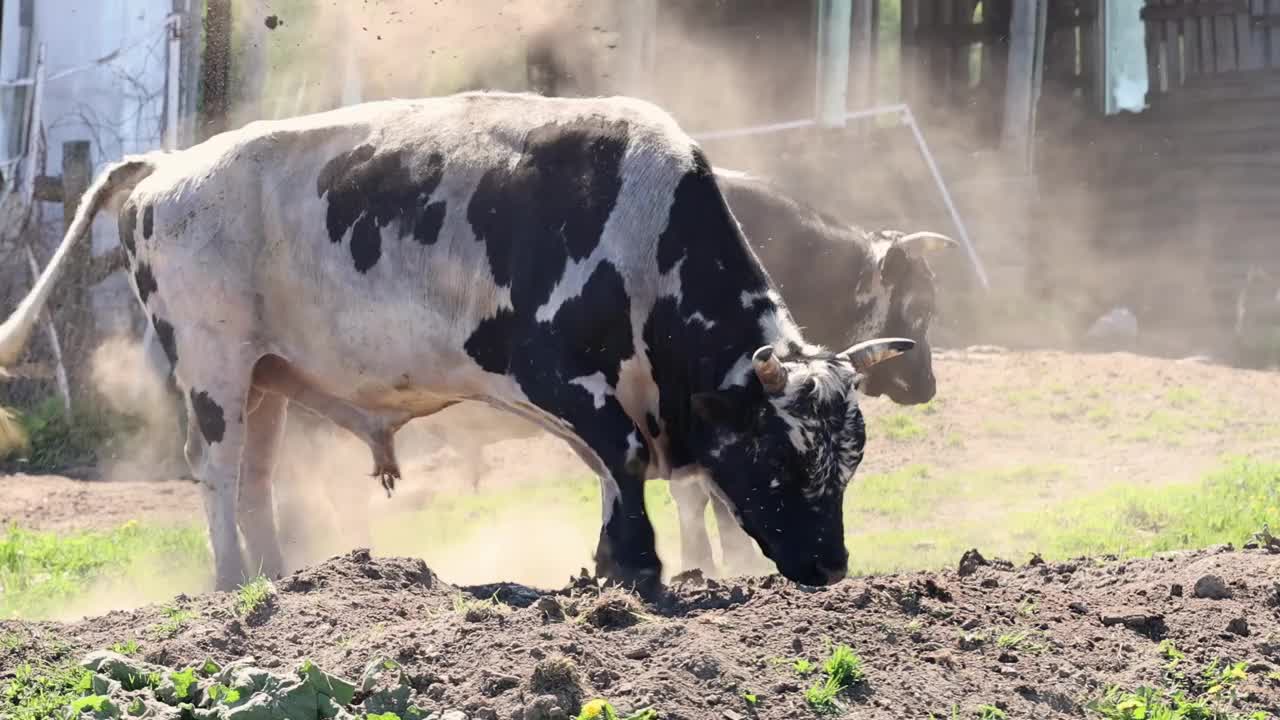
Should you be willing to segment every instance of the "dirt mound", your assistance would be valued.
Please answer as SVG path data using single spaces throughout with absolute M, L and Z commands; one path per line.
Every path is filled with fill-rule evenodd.
M 865 677 L 855 691 L 840 692 L 834 701 L 864 718 L 981 716 L 988 705 L 1015 717 L 1079 717 L 1110 688 L 1181 688 L 1189 697 L 1201 695 L 1234 663 L 1244 663 L 1212 698 L 1233 712 L 1280 709 L 1280 554 L 1224 547 L 1127 561 L 1090 559 L 1019 566 L 971 554 L 963 570 L 850 579 L 823 590 L 798 586 L 774 576 L 725 583 L 693 577 L 671 586 L 668 597 L 651 606 L 582 577 L 553 592 L 517 586 L 454 587 L 440 580 L 420 561 L 351 553 L 295 573 L 278 582 L 270 607 L 249 626 L 238 611 L 235 593 L 216 593 L 72 623 L 0 623 L 0 672 L 0 685 L 22 661 L 71 657 L 136 640 L 138 660 L 175 669 L 213 661 L 222 666 L 250 656 L 260 668 L 291 670 L 308 660 L 341 678 L 361 678 L 379 657 L 399 663 L 411 703 L 433 712 L 459 709 L 471 719 L 569 717 L 591 698 L 607 698 L 622 714 L 652 707 L 660 718 L 784 718 L 813 716 L 807 691 L 824 683 L 823 664 L 840 645 L 853 649 Z M 469 614 L 477 603 L 493 605 L 493 612 Z

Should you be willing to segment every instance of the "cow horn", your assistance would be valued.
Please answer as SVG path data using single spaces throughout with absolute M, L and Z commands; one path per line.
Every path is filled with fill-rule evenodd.
M 921 254 L 956 248 L 958 244 L 954 239 L 939 233 L 928 231 L 919 231 L 901 237 L 894 244 L 902 248 L 911 254 Z
M 775 354 L 773 348 L 769 346 L 762 346 L 753 355 L 752 362 L 755 372 L 766 392 L 773 394 L 780 393 L 786 385 L 787 379 L 787 371 Z
M 900 355 L 913 348 L 916 344 L 913 340 L 902 338 L 878 338 L 857 343 L 839 355 L 850 362 L 858 373 L 864 373 L 876 364 Z

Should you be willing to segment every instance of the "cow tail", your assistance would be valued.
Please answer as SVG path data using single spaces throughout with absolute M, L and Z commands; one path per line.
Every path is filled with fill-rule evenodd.
M 33 287 L 10 317 L 0 324 L 0 368 L 13 365 L 21 356 L 36 325 L 39 316 L 64 268 L 73 246 L 84 238 L 96 214 L 123 193 L 132 191 L 135 186 L 155 170 L 155 153 L 128 157 L 111 165 L 95 179 L 83 195 L 70 226 L 55 253 L 36 281 Z

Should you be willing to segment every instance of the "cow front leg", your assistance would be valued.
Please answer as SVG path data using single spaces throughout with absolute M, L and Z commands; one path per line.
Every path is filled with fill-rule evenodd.
M 596 575 L 636 590 L 642 597 L 655 598 L 661 589 L 662 566 L 656 550 L 654 531 L 646 510 L 644 499 L 644 484 L 649 461 L 648 450 L 639 431 L 614 398 L 608 398 L 603 406 L 571 425 L 581 430 L 578 438 L 567 438 L 570 445 L 584 462 L 598 475 L 601 484 L 602 524 L 594 560 Z
M 238 505 L 239 525 L 245 541 L 249 571 L 260 572 L 273 580 L 284 573 L 284 563 L 274 516 L 273 472 L 286 423 L 288 400 L 281 395 L 253 390 L 248 404 L 245 448 L 241 462 Z
M 682 571 L 700 570 L 707 575 L 714 575 L 716 569 L 706 523 L 705 512 L 709 496 L 703 484 L 703 478 L 696 476 L 670 480 L 669 485 L 677 510 L 681 543 L 682 563 Z
M 604 520 L 595 555 L 596 575 L 636 590 L 642 597 L 654 598 L 661 589 L 661 563 L 656 551 L 655 535 L 644 504 L 644 474 L 635 475 L 625 472 L 619 475 L 607 473 L 600 476 L 602 495 L 605 506 Z

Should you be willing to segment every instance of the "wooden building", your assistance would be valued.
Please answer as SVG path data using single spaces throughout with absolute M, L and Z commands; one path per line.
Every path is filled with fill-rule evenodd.
M 671 110 L 694 133 L 710 133 L 704 144 L 718 165 L 762 172 L 859 225 L 957 230 L 911 130 L 893 115 L 841 123 L 823 115 L 835 102 L 853 110 L 903 103 L 911 109 L 990 280 L 990 292 L 976 291 L 974 264 L 961 253 L 939 261 L 940 279 L 961 309 L 945 322 L 961 338 L 991 339 L 990 328 L 1006 343 L 1072 343 L 1094 317 L 1119 304 L 1133 309 L 1143 328 L 1146 350 L 1175 354 L 1205 350 L 1231 326 L 1236 288 L 1252 265 L 1280 274 L 1280 247 L 1269 229 L 1274 208 L 1271 179 L 1280 179 L 1280 71 L 1280 0 L 681 0 L 629 0 L 632 23 L 619 23 L 619 52 L 634 54 L 632 75 L 615 74 L 609 90 L 643 94 Z M 816 123 L 725 138 L 714 131 L 807 120 Z

